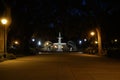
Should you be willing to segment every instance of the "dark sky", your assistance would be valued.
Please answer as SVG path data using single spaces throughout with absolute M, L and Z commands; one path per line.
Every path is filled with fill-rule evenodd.
M 10 25 L 11 31 L 10 29 L 9 36 L 12 37 L 16 37 L 21 38 L 31 36 L 32 34 L 36 34 L 42 38 L 46 39 L 44 40 L 54 39 L 57 37 L 58 33 L 58 32 L 62 32 L 62 34 L 66 39 L 77 38 L 75 39 L 79 38 L 87 33 L 96 27 L 96 24 L 100 26 L 102 30 L 102 33 L 105 38 L 105 39 L 115 37 L 119 37 L 120 35 L 119 29 L 120 25 L 119 22 L 120 24 L 119 18 L 120 20 L 120 9 L 119 2 L 118 2 L 115 0 L 1 0 L 0 5 L 2 5 L 4 7 L 3 3 L 5 3 L 11 7 L 12 17 L 12 24 Z M 4 9 L 0 8 L 1 12 L 5 10 Z

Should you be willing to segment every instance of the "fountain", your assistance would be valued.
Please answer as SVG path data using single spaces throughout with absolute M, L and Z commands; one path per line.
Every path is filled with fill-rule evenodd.
M 66 44 L 67 43 L 62 43 L 61 38 L 62 40 L 61 33 L 59 31 L 58 43 L 55 43 L 52 45 L 57 46 L 57 51 L 63 51 L 63 49 L 62 49 L 64 44 L 65 46 Z

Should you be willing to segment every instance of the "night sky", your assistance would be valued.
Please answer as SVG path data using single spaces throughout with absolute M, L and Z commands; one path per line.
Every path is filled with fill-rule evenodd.
M 97 25 L 101 27 L 102 34 L 103 39 L 107 40 L 111 39 L 115 37 L 119 37 L 120 35 L 119 27 L 120 27 L 120 3 L 115 0 L 1 0 L 0 3 L 2 6 L 0 9 L 0 11 L 1 15 L 4 10 L 4 4 L 6 4 L 10 6 L 11 10 L 12 22 L 10 26 L 9 37 L 10 38 L 18 38 L 22 39 L 26 38 L 30 38 L 33 34 L 36 35 L 45 40 L 53 40 L 57 38 L 58 34 L 58 32 L 61 32 L 64 39 L 68 40 L 73 39 L 77 39 L 82 37 L 88 34 L 90 30 L 94 29 Z

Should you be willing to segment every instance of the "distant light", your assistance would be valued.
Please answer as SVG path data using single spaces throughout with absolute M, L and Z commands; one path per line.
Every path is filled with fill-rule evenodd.
M 98 41 L 95 41 L 95 44 L 98 44 Z
M 38 46 L 42 45 L 41 44 L 41 41 L 38 41 Z
M 114 42 L 117 42 L 119 40 L 115 39 Z
M 33 37 L 32 41 L 35 42 L 35 39 Z
M 87 40 L 88 39 L 84 39 L 85 43 Z
M 11 47 L 12 48 L 14 48 L 13 44 Z
M 20 43 L 17 41 L 13 42 L 17 45 Z
M 49 45 L 48 41 L 46 44 L 47 45 Z
M 82 42 L 83 41 L 79 40 L 79 44 L 82 44 Z
M 58 48 L 55 44 L 54 48 Z
M 90 35 L 94 36 L 95 34 L 95 32 L 91 32 Z
M 40 54 L 42 54 L 42 52 L 37 53 Z

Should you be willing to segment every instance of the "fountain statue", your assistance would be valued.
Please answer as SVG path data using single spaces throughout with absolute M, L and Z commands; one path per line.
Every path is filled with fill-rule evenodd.
M 66 44 L 67 43 L 62 43 L 61 38 L 62 40 L 61 33 L 59 31 L 58 43 L 56 43 L 52 44 L 57 46 L 57 51 L 63 51 L 63 49 L 62 49 L 64 44 L 65 46 Z

